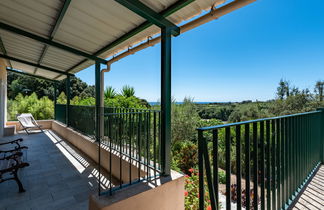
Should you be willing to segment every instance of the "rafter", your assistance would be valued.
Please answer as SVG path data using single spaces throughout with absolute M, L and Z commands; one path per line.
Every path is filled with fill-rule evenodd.
M 67 10 L 71 2 L 71 0 L 65 0 L 61 9 L 54 25 L 50 34 L 49 39 L 49 40 L 53 40 L 54 37 L 60 25 Z M 39 59 L 37 63 L 40 65 L 48 49 L 48 45 L 45 45 Z M 35 67 L 34 74 L 36 74 L 37 70 Z

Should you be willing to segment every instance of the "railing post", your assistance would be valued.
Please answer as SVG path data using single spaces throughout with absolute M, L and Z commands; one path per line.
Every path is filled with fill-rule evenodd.
M 319 108 L 316 110 L 321 111 L 320 127 L 320 141 L 321 145 L 320 150 L 320 160 L 323 165 L 324 163 L 324 108 Z
M 101 77 L 100 67 L 100 63 L 97 61 L 96 60 L 95 67 L 95 112 L 95 138 L 98 143 L 98 176 L 99 180 L 98 185 L 98 193 L 100 196 L 101 192 L 101 138 L 100 133 L 101 127 L 100 125 L 101 109 L 100 105 L 101 99 L 100 89 L 101 85 L 100 86 L 101 81 L 100 77 Z
M 54 82 L 53 86 L 54 84 L 54 92 L 53 96 L 54 106 L 54 120 L 56 120 L 56 116 L 57 112 L 56 108 L 57 100 L 57 94 L 56 96 L 57 92 L 57 82 Z
M 204 209 L 204 190 L 205 192 L 204 185 L 204 168 L 203 151 L 203 131 L 199 130 L 198 131 L 198 158 L 199 176 L 199 209 L 202 210 Z
M 161 121 L 161 163 L 162 175 L 170 175 L 170 156 L 171 134 L 171 33 L 170 29 L 166 28 L 161 28 L 161 38 L 162 36 L 161 45 L 161 116 L 162 114 Z
M 69 126 L 70 124 L 69 122 L 70 118 L 69 114 L 70 106 L 70 75 L 67 75 L 66 82 L 66 96 L 67 100 L 66 105 L 66 125 Z

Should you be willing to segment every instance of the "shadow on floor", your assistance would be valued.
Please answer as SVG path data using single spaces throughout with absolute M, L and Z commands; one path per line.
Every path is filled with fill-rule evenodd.
M 317 210 L 323 210 L 324 208 L 324 165 L 321 165 L 319 169 L 311 181 L 307 186 L 305 190 L 302 194 L 298 199 L 293 209 L 298 210 L 306 209 Z
M 3 138 L 0 141 L 8 141 L 22 137 L 24 140 L 22 145 L 30 147 L 24 154 L 25 162 L 30 163 L 30 166 L 25 168 L 20 171 L 19 175 L 26 190 L 26 193 L 18 193 L 18 187 L 14 181 L 8 181 L 0 184 L 0 210 L 4 210 L 47 209 L 67 209 L 71 210 L 75 209 L 82 210 L 88 209 L 88 199 L 89 195 L 98 192 L 98 174 L 97 165 L 89 158 L 82 153 L 76 148 L 50 130 L 47 130 L 43 133 L 38 133 L 29 135 L 23 134 L 19 134 L 15 136 Z M 107 173 L 101 173 L 102 184 L 101 189 L 107 189 L 110 184 Z

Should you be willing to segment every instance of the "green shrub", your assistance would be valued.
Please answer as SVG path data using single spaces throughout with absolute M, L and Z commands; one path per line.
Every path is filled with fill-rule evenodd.
M 218 171 L 219 183 L 224 184 L 226 184 L 226 175 L 225 171 L 221 170 Z
M 18 94 L 18 96 L 14 99 L 16 100 L 9 100 L 8 103 L 8 120 L 16 120 L 16 116 L 17 114 L 26 113 L 31 113 L 37 121 L 38 120 L 49 119 L 53 119 L 54 117 L 54 105 L 52 101 L 46 96 L 39 99 L 38 98 L 35 92 L 29 96 L 25 96 L 25 98 L 22 94 Z
M 172 150 L 172 165 L 174 170 L 179 170 L 186 174 L 190 173 L 189 172 L 189 169 L 197 166 L 198 162 L 198 145 L 190 141 L 181 141 L 183 142 L 178 142 L 173 145 Z

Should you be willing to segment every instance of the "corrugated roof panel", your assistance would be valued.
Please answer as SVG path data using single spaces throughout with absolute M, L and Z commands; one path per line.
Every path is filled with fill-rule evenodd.
M 15 69 L 20 70 L 27 73 L 32 74 L 34 73 L 35 67 L 20 63 L 13 61 L 11 61 L 12 67 Z
M 72 2 L 61 24 L 60 29 L 55 36 L 55 40 L 65 43 L 67 41 L 72 46 L 76 48 L 81 49 L 87 52 L 93 52 L 100 49 L 108 43 L 114 40 L 123 34 L 134 28 L 145 20 L 117 3 L 113 0 L 105 1 L 107 0 L 99 0 L 90 2 L 87 0 L 79 0 Z M 85 28 L 87 32 L 83 32 Z
M 59 74 L 54 72 L 47 71 L 43 69 L 38 69 L 36 75 L 47 78 L 52 79 L 58 76 L 59 76 Z
M 17 1 L 9 0 L 0 0 L 0 20 L 14 26 L 17 26 L 23 29 L 25 29 L 43 36 L 48 36 L 50 29 L 51 31 L 51 26 L 53 22 L 56 18 L 57 13 L 63 3 L 60 1 L 47 1 L 27 0 L 29 1 L 23 0 L 15 0 Z
M 42 63 L 47 65 L 47 64 L 52 67 L 59 68 L 59 70 L 66 70 L 70 68 L 77 63 L 84 59 L 83 57 L 75 55 L 70 53 L 53 47 L 49 47 L 43 59 L 43 61 Z

